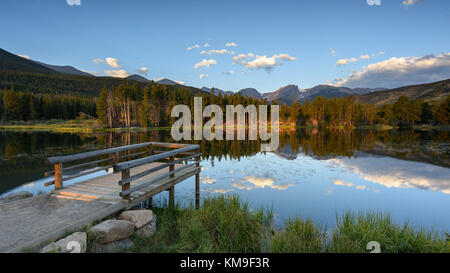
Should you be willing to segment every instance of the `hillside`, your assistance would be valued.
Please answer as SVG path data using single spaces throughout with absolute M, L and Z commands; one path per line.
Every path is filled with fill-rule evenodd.
M 125 78 L 129 80 L 134 80 L 139 82 L 146 83 L 150 82 L 151 81 L 146 78 L 142 76 L 135 74 L 133 74 L 127 77 Z
M 254 88 L 244 88 L 246 89 L 242 89 L 237 93 L 239 93 L 243 96 L 246 96 L 251 97 L 257 99 L 263 99 L 262 95 Z
M 378 105 L 389 104 L 395 103 L 400 96 L 404 95 L 408 97 L 412 100 L 420 99 L 426 101 L 430 102 L 441 101 L 450 95 L 450 79 L 441 81 L 427 84 L 408 86 L 392 89 L 382 91 L 378 91 L 366 94 L 360 96 L 360 102 L 365 103 L 370 103 Z
M 35 61 L 33 59 L 33 62 L 53 70 L 60 73 L 77 75 L 92 76 L 94 75 L 81 71 L 71 66 L 67 65 L 63 66 L 46 64 L 41 62 Z
M 50 74 L 56 74 L 57 72 L 51 69 L 39 64 L 32 61 L 13 54 L 6 51 L 0 48 L 0 70 L 15 71 L 26 71 L 35 73 Z

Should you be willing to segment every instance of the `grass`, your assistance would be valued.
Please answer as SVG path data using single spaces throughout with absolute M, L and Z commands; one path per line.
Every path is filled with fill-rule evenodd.
M 450 246 L 446 246 L 446 242 L 444 237 L 433 231 L 426 231 L 422 228 L 414 228 L 406 222 L 402 225 L 398 225 L 393 222 L 389 214 L 385 215 L 380 213 L 355 214 L 347 211 L 342 217 L 337 219 L 337 227 L 333 234 L 333 239 L 329 249 L 330 252 L 341 253 L 358 253 L 365 252 L 367 243 L 371 241 L 376 241 L 380 243 L 382 252 L 387 253 L 431 253 L 450 252 Z
M 107 128 L 102 125 L 98 124 L 98 121 L 94 119 L 85 119 L 63 120 L 51 119 L 53 120 L 37 121 L 9 121 L 0 123 L 0 130 L 30 131 L 40 131 L 63 132 L 82 132 L 105 131 L 111 132 L 134 131 L 166 130 L 171 128 L 169 127 L 157 127 L 145 128 L 141 127 L 119 128 Z
M 133 235 L 135 246 L 130 252 L 185 253 L 257 253 L 264 252 L 287 253 L 367 253 L 366 247 L 368 242 L 375 241 L 380 243 L 382 252 L 391 253 L 450 253 L 450 247 L 446 241 L 444 236 L 432 231 L 426 231 L 421 228 L 416 229 L 406 223 L 400 226 L 392 221 L 390 215 L 378 213 L 355 214 L 348 212 L 337 218 L 336 228 L 332 231 L 332 236 L 327 241 L 327 229 L 314 224 L 311 219 L 294 218 L 287 221 L 283 229 L 277 229 L 272 225 L 273 215 L 272 210 L 251 210 L 246 202 L 242 202 L 237 196 L 221 197 L 206 199 L 199 210 L 195 210 L 193 206 L 183 209 L 179 206 L 170 209 L 166 204 L 161 208 L 152 208 L 157 217 L 157 233 L 149 238 Z

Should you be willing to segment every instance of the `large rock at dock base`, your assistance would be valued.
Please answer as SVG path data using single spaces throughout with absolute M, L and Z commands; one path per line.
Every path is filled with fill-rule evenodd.
M 135 228 L 135 224 L 129 221 L 125 220 L 107 220 L 103 222 L 94 226 L 90 230 L 92 234 L 95 239 L 100 244 L 104 244 L 127 238 L 133 234 Z
M 136 231 L 137 234 L 141 236 L 148 237 L 149 237 L 155 234 L 157 229 L 156 224 L 156 216 L 154 216 L 152 220 L 144 226 Z
M 120 214 L 119 219 L 126 220 L 130 221 L 134 223 L 138 229 L 143 227 L 147 224 L 153 220 L 154 216 L 152 210 L 143 209 L 141 210 L 133 210 L 125 211 Z
M 33 194 L 29 192 L 25 191 L 22 191 L 18 192 L 12 193 L 2 197 L 0 197 L 0 204 L 14 201 L 31 197 L 33 196 Z
M 125 252 L 130 250 L 134 247 L 134 243 L 133 242 L 130 238 L 125 238 L 127 239 L 120 240 L 105 244 L 96 244 L 93 250 L 91 250 L 95 253 L 120 253 Z
M 87 234 L 84 232 L 77 232 L 56 242 L 54 242 L 44 247 L 39 253 L 85 253 L 87 246 Z

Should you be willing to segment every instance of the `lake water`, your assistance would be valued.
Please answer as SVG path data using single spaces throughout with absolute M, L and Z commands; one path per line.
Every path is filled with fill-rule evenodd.
M 406 220 L 413 225 L 450 232 L 450 152 L 448 132 L 436 131 L 388 131 L 378 132 L 366 131 L 342 132 L 299 129 L 280 133 L 280 148 L 275 152 L 261 153 L 259 141 L 226 141 L 200 142 L 203 155 L 201 178 L 201 197 L 223 194 L 234 194 L 249 202 L 253 208 L 272 207 L 275 213 L 277 222 L 281 224 L 289 217 L 299 216 L 313 219 L 315 223 L 332 227 L 336 221 L 336 215 L 348 210 L 356 212 L 389 212 L 397 223 L 401 223 Z M 0 131 L 0 195 L 16 191 L 25 190 L 37 193 L 52 190 L 42 185 L 50 179 L 43 178 L 43 173 L 51 169 L 45 162 L 45 158 L 55 155 L 69 154 L 148 141 L 159 141 L 172 142 L 168 131 L 159 131 L 116 133 L 61 133 Z M 176 200 L 186 205 L 194 199 L 194 177 L 176 186 Z M 155 201 L 156 205 L 168 196 L 163 192 Z M 105 175 L 102 171 L 93 175 Z

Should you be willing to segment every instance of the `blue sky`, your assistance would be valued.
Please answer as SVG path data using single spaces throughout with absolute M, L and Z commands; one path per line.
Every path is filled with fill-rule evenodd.
M 69 64 L 79 69 L 102 75 L 109 74 L 119 76 L 140 73 L 150 79 L 165 77 L 183 82 L 187 85 L 199 87 L 206 86 L 235 91 L 248 87 L 255 87 L 261 92 L 269 92 L 288 84 L 295 84 L 302 88 L 308 88 L 318 84 L 333 84 L 354 87 L 393 87 L 450 78 L 450 0 L 383 0 L 251 1 L 191 1 L 57 0 L 1 0 L 0 7 L 1 48 L 45 63 L 61 65 Z M 225 46 L 232 43 L 237 46 Z

